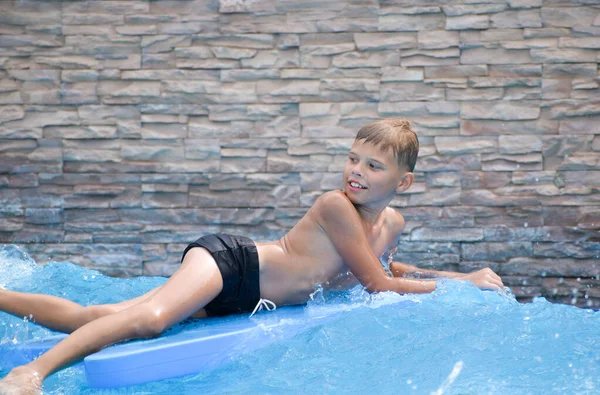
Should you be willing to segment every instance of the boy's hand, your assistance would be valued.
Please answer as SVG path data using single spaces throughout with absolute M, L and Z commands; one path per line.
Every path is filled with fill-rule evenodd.
M 502 281 L 500 277 L 489 268 L 485 268 L 475 272 L 455 277 L 455 279 L 461 280 L 465 280 L 473 282 L 476 286 L 482 289 L 486 289 L 499 290 L 504 291 L 504 286 Z

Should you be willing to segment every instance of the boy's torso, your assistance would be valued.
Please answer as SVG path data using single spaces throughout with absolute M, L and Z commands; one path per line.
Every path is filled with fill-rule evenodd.
M 256 243 L 259 257 L 260 269 L 260 281 L 261 297 L 268 299 L 279 305 L 297 304 L 306 302 L 319 285 L 325 290 L 340 290 L 347 289 L 357 284 L 357 280 L 344 263 L 329 237 L 318 223 L 317 212 L 313 206 L 291 231 L 278 241 L 267 243 Z M 375 255 L 379 257 L 388 252 L 396 240 L 397 235 L 393 235 L 389 228 L 389 216 L 396 215 L 392 208 L 387 208 L 381 214 L 375 226 L 365 230 L 368 242 Z

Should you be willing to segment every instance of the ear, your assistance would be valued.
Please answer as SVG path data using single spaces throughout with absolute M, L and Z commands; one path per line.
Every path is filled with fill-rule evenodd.
M 413 183 L 415 178 L 413 173 L 411 172 L 406 172 L 403 176 L 400 183 L 396 189 L 396 193 L 401 193 L 409 189 L 410 187 Z

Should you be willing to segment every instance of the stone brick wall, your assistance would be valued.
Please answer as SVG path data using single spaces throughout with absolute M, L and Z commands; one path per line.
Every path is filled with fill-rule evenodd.
M 385 117 L 406 117 L 416 123 L 422 146 L 413 189 L 392 202 L 404 213 L 408 225 L 396 259 L 422 266 L 464 271 L 491 265 L 523 300 L 539 294 L 560 302 L 599 307 L 600 225 L 600 0 L 333 0 L 176 0 L 78 1 L 4 0 L 0 4 L 0 242 L 20 245 L 40 262 L 67 260 L 114 275 L 166 275 L 177 267 L 183 246 L 203 233 L 218 231 L 241 233 L 262 241 L 279 237 L 297 221 L 321 192 L 339 186 L 341 169 L 356 130 L 366 122 Z

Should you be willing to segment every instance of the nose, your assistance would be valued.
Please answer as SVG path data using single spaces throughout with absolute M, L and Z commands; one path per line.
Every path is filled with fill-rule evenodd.
M 362 173 L 360 163 L 357 163 L 352 167 L 351 172 L 352 174 L 357 176 L 362 177 Z

